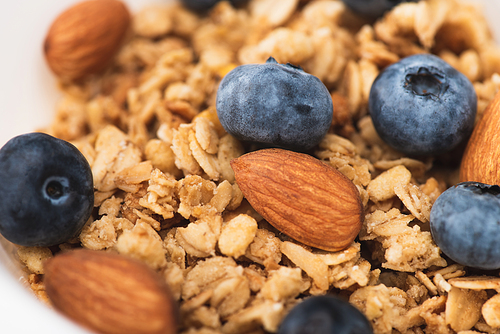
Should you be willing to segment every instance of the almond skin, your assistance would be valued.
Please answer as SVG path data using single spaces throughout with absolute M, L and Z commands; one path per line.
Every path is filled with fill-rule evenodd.
M 485 110 L 482 117 L 476 125 L 465 149 L 462 159 L 460 170 L 460 182 L 472 181 L 495 185 L 500 184 L 500 91 L 490 103 Z
M 113 0 L 89 0 L 78 3 L 61 13 L 54 21 L 49 29 L 44 42 L 44 52 L 47 63 L 53 72 L 62 79 L 77 80 L 89 75 L 99 73 L 107 67 L 120 47 L 130 25 L 131 17 L 127 8 L 121 1 Z
M 80 249 L 62 253 L 49 260 L 45 264 L 45 273 L 44 282 L 47 294 L 54 307 L 59 311 L 83 326 L 99 333 L 108 334 L 124 334 L 128 333 L 145 334 L 172 334 L 177 333 L 178 311 L 167 285 L 163 282 L 158 274 L 141 262 L 121 255 L 97 251 Z
M 338 251 L 344 249 L 351 244 L 360 231 L 364 217 L 362 204 L 359 192 L 353 183 L 336 169 L 308 155 L 280 149 L 264 149 L 249 153 L 231 161 L 231 165 L 235 173 L 236 182 L 252 207 L 272 225 L 281 232 L 306 245 L 329 251 Z

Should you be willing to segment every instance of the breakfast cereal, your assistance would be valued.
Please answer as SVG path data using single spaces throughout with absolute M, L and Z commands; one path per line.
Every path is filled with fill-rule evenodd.
M 377 135 L 368 112 L 368 96 L 372 82 L 382 69 L 408 55 L 434 52 L 472 80 L 478 97 L 478 119 L 500 87 L 500 52 L 478 6 L 461 0 L 430 0 L 400 4 L 373 23 L 359 17 L 338 1 L 251 0 L 245 7 L 237 8 L 221 1 L 206 15 L 193 14 L 178 3 L 146 7 L 133 16 L 130 35 L 106 73 L 77 82 L 60 80 L 62 97 L 47 133 L 71 142 L 85 155 L 93 170 L 96 213 L 90 218 L 78 238 L 54 248 L 18 248 L 19 258 L 26 266 L 28 280 L 34 292 L 50 305 L 44 293 L 42 260 L 65 250 L 79 247 L 128 255 L 144 262 L 163 276 L 180 307 L 180 334 L 275 333 L 286 312 L 306 296 L 334 293 L 345 297 L 368 317 L 376 334 L 399 333 L 500 333 L 500 277 L 475 273 L 443 256 L 428 230 L 431 205 L 445 189 L 458 182 L 458 161 L 450 154 L 447 165 L 438 160 L 409 158 L 387 146 Z M 330 130 L 313 152 L 317 158 L 342 172 L 358 189 L 366 216 L 359 237 L 342 251 L 328 252 L 303 245 L 274 228 L 248 204 L 236 181 L 229 162 L 254 148 L 227 134 L 216 117 L 215 97 L 220 80 L 231 70 L 240 64 L 263 63 L 270 55 L 280 63 L 291 63 L 320 78 L 331 92 L 335 112 Z

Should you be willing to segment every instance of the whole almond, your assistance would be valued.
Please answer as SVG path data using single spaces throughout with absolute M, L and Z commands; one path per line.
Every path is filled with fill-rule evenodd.
M 78 3 L 61 13 L 50 26 L 44 42 L 44 52 L 47 63 L 53 72 L 58 76 L 64 79 L 77 80 L 91 74 L 99 73 L 106 68 L 119 49 L 130 24 L 131 19 L 129 11 L 123 2 L 115 0 L 89 0 Z
M 124 334 L 128 333 L 143 334 L 172 334 L 177 332 L 177 309 L 167 285 L 156 272 L 141 262 L 121 255 L 98 251 L 79 249 L 59 254 L 46 262 L 44 282 L 49 299 L 56 309 L 83 326 L 100 333 L 107 334 Z
M 476 125 L 464 151 L 460 168 L 460 182 L 473 181 L 496 185 L 500 184 L 500 91 L 489 104 L 483 113 L 482 117 Z
M 348 178 L 332 167 L 309 155 L 280 149 L 265 149 L 246 154 L 230 162 L 234 171 L 237 184 L 252 207 L 277 229 L 290 237 L 306 245 L 329 251 L 336 251 L 341 250 L 349 246 L 359 233 L 364 218 L 363 207 L 359 192 L 355 186 Z

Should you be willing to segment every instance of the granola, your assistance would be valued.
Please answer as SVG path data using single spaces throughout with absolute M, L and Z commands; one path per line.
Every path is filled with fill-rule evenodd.
M 458 0 L 431 0 L 399 5 L 371 24 L 352 13 L 339 1 L 251 0 L 246 7 L 236 8 L 222 1 L 205 16 L 194 15 L 177 3 L 146 7 L 133 17 L 132 34 L 104 75 L 80 83 L 60 82 L 63 95 L 51 126 L 43 131 L 74 143 L 89 161 L 94 177 L 96 211 L 77 238 L 55 248 L 18 248 L 19 259 L 26 265 L 32 290 L 45 302 L 42 261 L 65 249 L 79 247 L 121 253 L 143 261 L 164 276 L 181 308 L 181 333 L 275 333 L 287 311 L 306 296 L 330 293 L 341 294 L 362 311 L 371 322 L 375 333 L 500 333 L 500 277 L 470 271 L 446 258 L 432 240 L 429 230 L 430 207 L 441 192 L 457 182 L 457 164 L 442 168 L 432 160 L 411 159 L 389 148 L 377 135 L 367 111 L 369 89 L 380 70 L 408 55 L 427 52 L 439 55 L 471 80 L 478 95 L 478 118 L 500 87 L 500 54 L 478 6 Z M 342 252 L 325 252 L 302 245 L 273 228 L 244 200 L 228 161 L 252 149 L 226 133 L 219 123 L 215 109 L 215 96 L 221 77 L 240 64 L 263 63 L 271 55 L 280 63 L 289 62 L 320 78 L 330 90 L 334 104 L 334 116 L 330 130 L 313 154 L 348 177 L 360 192 L 367 217 L 358 239 Z

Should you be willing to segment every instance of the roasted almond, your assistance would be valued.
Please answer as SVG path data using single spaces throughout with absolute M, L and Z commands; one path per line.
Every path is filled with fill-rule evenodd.
M 106 68 L 119 49 L 129 27 L 131 20 L 130 13 L 123 2 L 115 0 L 89 0 L 78 3 L 61 13 L 54 21 L 49 29 L 44 42 L 44 52 L 47 63 L 53 72 L 58 76 L 64 79 L 75 80 L 80 79 L 88 75 L 101 72 Z
M 99 333 L 108 334 L 126 334 L 130 333 L 143 334 L 172 334 L 177 332 L 177 307 L 166 284 L 156 272 L 141 262 L 121 255 L 98 251 L 80 249 L 62 253 L 49 260 L 45 264 L 45 273 L 44 282 L 49 299 L 56 309 L 83 326 Z
M 309 155 L 280 149 L 265 149 L 246 154 L 230 162 L 235 174 L 236 182 L 252 207 L 277 229 L 292 238 L 306 245 L 329 251 L 336 251 L 341 250 L 349 246 L 359 233 L 364 219 L 363 208 L 359 192 L 353 183 L 346 177 L 334 168 Z
M 476 125 L 464 151 L 460 168 L 460 182 L 472 181 L 495 185 L 500 184 L 500 91 L 490 103 L 485 110 L 482 117 Z

